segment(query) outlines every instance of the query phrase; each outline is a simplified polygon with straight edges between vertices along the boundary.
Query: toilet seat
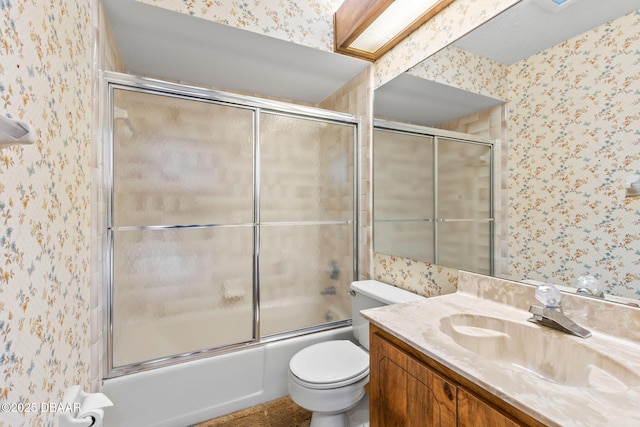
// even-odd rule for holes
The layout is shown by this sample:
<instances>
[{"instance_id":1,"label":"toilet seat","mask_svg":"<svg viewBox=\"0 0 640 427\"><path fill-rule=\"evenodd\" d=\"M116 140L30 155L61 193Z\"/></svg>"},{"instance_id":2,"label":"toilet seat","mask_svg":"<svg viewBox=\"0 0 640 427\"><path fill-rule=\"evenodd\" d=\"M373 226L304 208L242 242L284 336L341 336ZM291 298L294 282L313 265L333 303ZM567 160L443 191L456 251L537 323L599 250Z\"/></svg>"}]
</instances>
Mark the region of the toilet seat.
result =
<instances>
[{"instance_id":1,"label":"toilet seat","mask_svg":"<svg viewBox=\"0 0 640 427\"><path fill-rule=\"evenodd\" d=\"M304 387L315 389L332 389L352 384L368 376L369 372L369 355L364 349L347 340L333 340L312 345L300 351L292 357L289 366L292 380Z\"/></svg>"}]
</instances>

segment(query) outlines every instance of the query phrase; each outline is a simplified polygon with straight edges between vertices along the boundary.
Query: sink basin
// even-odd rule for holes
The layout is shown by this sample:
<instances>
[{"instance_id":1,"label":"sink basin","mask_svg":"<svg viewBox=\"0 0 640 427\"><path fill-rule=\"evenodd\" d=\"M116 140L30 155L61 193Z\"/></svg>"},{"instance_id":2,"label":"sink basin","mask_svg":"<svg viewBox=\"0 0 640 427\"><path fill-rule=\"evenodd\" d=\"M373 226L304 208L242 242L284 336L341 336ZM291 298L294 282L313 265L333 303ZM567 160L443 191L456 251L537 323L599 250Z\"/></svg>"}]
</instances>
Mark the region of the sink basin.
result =
<instances>
[{"instance_id":1,"label":"sink basin","mask_svg":"<svg viewBox=\"0 0 640 427\"><path fill-rule=\"evenodd\" d=\"M440 330L453 339L456 344L478 355L511 368L525 371L541 379L569 387L579 387L596 389L607 392L622 392L640 385L640 376L610 357L573 338L551 330L542 330L539 326L525 322L518 322L486 316L465 314L456 314L440 319Z\"/></svg>"}]
</instances>

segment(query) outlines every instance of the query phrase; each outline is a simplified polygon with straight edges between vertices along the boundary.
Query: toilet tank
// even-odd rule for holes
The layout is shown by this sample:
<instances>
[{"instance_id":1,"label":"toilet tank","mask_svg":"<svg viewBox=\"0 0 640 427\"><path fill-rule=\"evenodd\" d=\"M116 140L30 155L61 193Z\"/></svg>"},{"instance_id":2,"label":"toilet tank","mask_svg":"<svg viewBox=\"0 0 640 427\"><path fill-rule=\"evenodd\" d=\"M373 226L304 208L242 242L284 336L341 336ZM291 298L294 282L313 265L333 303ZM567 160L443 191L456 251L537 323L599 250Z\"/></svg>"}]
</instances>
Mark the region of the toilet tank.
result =
<instances>
[{"instance_id":1,"label":"toilet tank","mask_svg":"<svg viewBox=\"0 0 640 427\"><path fill-rule=\"evenodd\" d=\"M380 282L373 280L353 281L351 285L352 295L352 319L354 337L360 344L368 350L369 348L369 322L358 313L362 310L393 304L426 299L414 293Z\"/></svg>"}]
</instances>

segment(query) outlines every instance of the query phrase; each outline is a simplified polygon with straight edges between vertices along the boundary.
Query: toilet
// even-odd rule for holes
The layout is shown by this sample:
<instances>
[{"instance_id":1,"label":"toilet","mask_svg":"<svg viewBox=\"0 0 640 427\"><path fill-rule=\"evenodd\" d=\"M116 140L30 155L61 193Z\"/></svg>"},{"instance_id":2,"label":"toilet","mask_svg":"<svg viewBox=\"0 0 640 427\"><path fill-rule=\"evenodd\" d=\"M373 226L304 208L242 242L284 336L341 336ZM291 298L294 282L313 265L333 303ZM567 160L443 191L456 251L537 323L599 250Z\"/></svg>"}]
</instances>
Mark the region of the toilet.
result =
<instances>
[{"instance_id":1,"label":"toilet","mask_svg":"<svg viewBox=\"0 0 640 427\"><path fill-rule=\"evenodd\" d=\"M424 299L424 297L377 281L368 280L352 282L351 286L353 329L354 341L346 340L335 340L318 343L302 349L291 358L289 365L289 392L292 400L302 407L313 412L310 427L360 427L369 425L368 397L365 392L365 386L369 381L369 322L359 315L360 310L398 303Z\"/></svg>"}]
</instances>

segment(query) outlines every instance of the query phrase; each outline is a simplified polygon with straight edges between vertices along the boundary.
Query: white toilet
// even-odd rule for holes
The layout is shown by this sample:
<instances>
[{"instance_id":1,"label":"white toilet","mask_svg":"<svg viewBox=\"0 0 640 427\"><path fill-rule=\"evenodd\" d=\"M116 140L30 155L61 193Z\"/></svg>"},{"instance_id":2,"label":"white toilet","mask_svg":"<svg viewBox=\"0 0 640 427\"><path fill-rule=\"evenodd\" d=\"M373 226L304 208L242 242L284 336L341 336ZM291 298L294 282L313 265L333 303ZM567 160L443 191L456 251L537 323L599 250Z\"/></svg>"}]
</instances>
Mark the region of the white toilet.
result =
<instances>
[{"instance_id":1,"label":"white toilet","mask_svg":"<svg viewBox=\"0 0 640 427\"><path fill-rule=\"evenodd\" d=\"M359 346L348 340L334 340L315 344L301 350L291 358L289 366L289 392L292 400L302 407L312 411L311 427L356 427L368 426L368 401L364 388L369 380L369 323L358 314L362 310L392 304L424 299L419 295L376 281L355 281L351 284L353 328L354 337Z\"/></svg>"}]
</instances>

